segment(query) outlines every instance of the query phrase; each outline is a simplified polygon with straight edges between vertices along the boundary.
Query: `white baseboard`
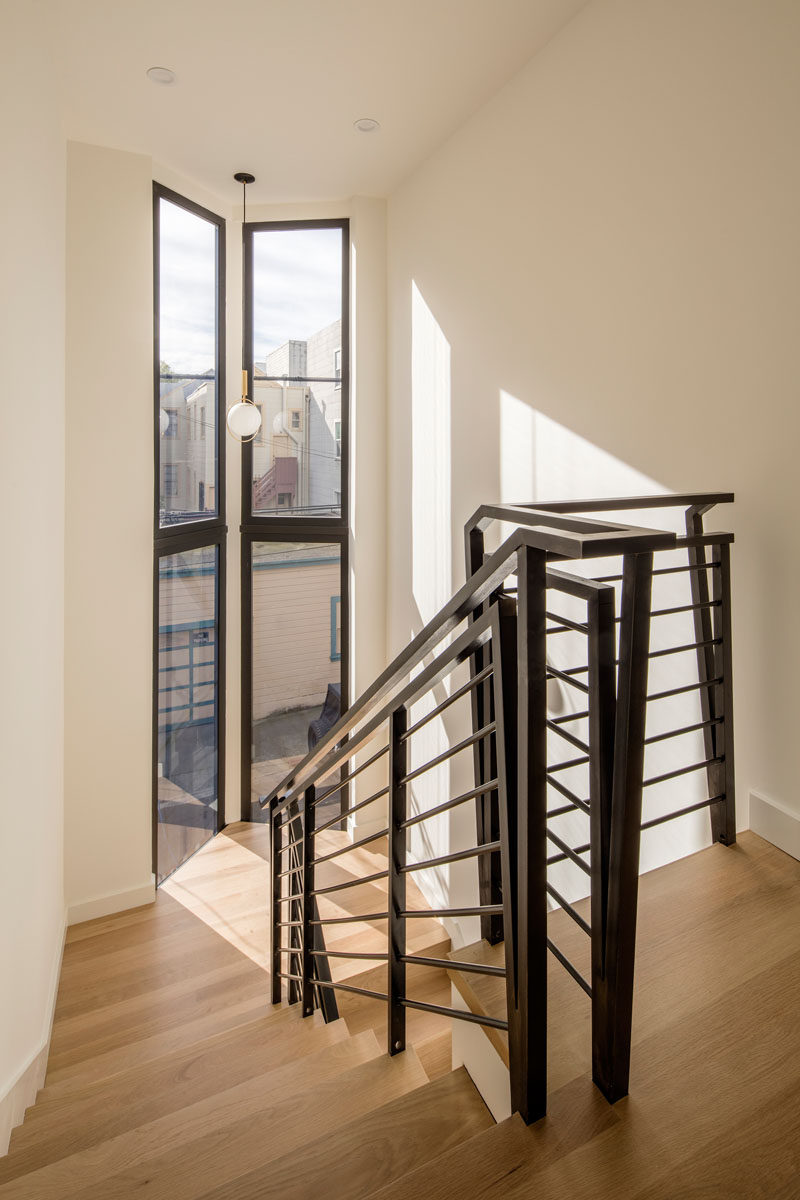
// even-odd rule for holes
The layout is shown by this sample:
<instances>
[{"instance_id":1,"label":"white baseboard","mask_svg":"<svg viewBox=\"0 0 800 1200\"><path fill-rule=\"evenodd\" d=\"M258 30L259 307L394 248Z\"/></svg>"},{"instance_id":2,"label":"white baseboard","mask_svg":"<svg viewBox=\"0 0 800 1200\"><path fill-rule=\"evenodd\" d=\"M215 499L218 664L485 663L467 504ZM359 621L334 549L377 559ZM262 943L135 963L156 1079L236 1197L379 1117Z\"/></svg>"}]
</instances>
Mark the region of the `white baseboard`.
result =
<instances>
[{"instance_id":1,"label":"white baseboard","mask_svg":"<svg viewBox=\"0 0 800 1200\"><path fill-rule=\"evenodd\" d=\"M22 1123L27 1108L34 1104L39 1091L44 1084L64 947L67 925L65 911L61 938L52 968L47 1001L42 1041L32 1052L15 1077L6 1088L0 1100L0 1158L7 1153L11 1134L14 1128Z\"/></svg>"},{"instance_id":2,"label":"white baseboard","mask_svg":"<svg viewBox=\"0 0 800 1200\"><path fill-rule=\"evenodd\" d=\"M750 796L750 827L752 831L770 842L794 858L800 861L800 814L791 810L776 800L767 798L751 791Z\"/></svg>"},{"instance_id":3,"label":"white baseboard","mask_svg":"<svg viewBox=\"0 0 800 1200\"><path fill-rule=\"evenodd\" d=\"M132 908L154 903L155 897L155 876L151 875L150 882L129 890L110 894L71 905L68 910L68 926L82 922L106 916Z\"/></svg>"}]
</instances>

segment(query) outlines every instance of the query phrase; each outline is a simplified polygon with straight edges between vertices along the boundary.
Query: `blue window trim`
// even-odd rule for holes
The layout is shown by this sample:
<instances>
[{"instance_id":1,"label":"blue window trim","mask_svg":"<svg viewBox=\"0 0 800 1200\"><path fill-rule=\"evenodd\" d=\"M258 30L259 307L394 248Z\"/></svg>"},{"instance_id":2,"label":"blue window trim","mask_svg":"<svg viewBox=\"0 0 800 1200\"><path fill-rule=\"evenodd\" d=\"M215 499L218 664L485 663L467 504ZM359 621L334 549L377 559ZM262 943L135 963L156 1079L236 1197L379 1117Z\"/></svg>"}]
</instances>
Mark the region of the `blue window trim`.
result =
<instances>
[{"instance_id":1,"label":"blue window trim","mask_svg":"<svg viewBox=\"0 0 800 1200\"><path fill-rule=\"evenodd\" d=\"M338 595L330 597L330 661L341 661L341 651L338 647L338 643L337 632L339 609L341 597Z\"/></svg>"}]
</instances>

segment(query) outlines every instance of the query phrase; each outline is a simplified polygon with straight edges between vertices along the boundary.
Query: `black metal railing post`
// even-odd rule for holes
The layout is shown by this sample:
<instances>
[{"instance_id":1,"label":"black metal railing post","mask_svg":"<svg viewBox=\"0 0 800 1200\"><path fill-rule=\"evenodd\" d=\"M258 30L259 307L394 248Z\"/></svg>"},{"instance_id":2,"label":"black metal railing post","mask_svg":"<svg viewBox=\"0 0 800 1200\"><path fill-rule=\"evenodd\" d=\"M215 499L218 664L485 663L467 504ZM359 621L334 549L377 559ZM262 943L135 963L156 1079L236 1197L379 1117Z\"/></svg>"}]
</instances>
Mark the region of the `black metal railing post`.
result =
<instances>
[{"instance_id":1,"label":"black metal railing post","mask_svg":"<svg viewBox=\"0 0 800 1200\"><path fill-rule=\"evenodd\" d=\"M314 967L312 951L314 943L314 927L312 921L314 914L313 894L314 886L314 861L313 838L315 789L314 785L310 785L304 792L304 810L302 816L302 942L301 972L302 980L301 990L302 1012L303 1018L313 1015L314 1001L312 982Z\"/></svg>"},{"instance_id":2,"label":"black metal railing post","mask_svg":"<svg viewBox=\"0 0 800 1200\"><path fill-rule=\"evenodd\" d=\"M693 612L695 637L697 644L698 679L702 685L722 676L722 685L700 687L699 692L702 717L705 756L707 760L720 760L724 755L724 746L730 746L730 762L710 761L706 771L710 796L725 795L725 803L710 806L712 841L730 845L736 841L734 784L733 780L732 693L730 686L730 564L729 545L711 546L711 562L719 554L720 567L709 567L705 545L690 545L688 551L689 563L694 569L690 573L692 603L697 606ZM704 506L693 506L686 511L686 526L688 538L701 538L704 532ZM709 601L713 599L721 601L718 611L718 636L722 636L722 646L714 645L714 610ZM709 587L709 570L714 578ZM728 671L724 670L726 656L728 660Z\"/></svg>"},{"instance_id":3,"label":"black metal railing post","mask_svg":"<svg viewBox=\"0 0 800 1200\"><path fill-rule=\"evenodd\" d=\"M628 1093L629 1080L643 780L653 558L653 553L625 554L623 565L610 841L608 905L605 947L605 970L592 1000L597 1010L593 1015L593 1079L611 1104Z\"/></svg>"},{"instance_id":4,"label":"black metal railing post","mask_svg":"<svg viewBox=\"0 0 800 1200\"><path fill-rule=\"evenodd\" d=\"M406 873L406 804L407 746L408 712L405 705L401 705L391 712L389 724L390 749L389 756L388 888L388 1051L391 1056L405 1049L406 1035L406 1011L402 1002L406 997L406 917Z\"/></svg>"},{"instance_id":5,"label":"black metal railing post","mask_svg":"<svg viewBox=\"0 0 800 1200\"><path fill-rule=\"evenodd\" d=\"M477 840L479 846L497 841L499 837L499 813L497 797L493 790L478 795L475 802ZM495 856L489 855L478 858L479 903L483 906L495 906L502 903L502 879ZM485 678L471 693L472 731L476 732L495 719L495 702L491 678ZM473 747L473 766L475 787L496 777L496 741L494 736L486 741L477 741ZM483 566L485 554L485 540L483 532L478 526L465 529L466 573L468 580ZM503 917L500 913L480 916L481 937L492 945L502 943L504 936ZM491 663L491 647L487 645L478 648L472 658L471 667L473 678L482 673ZM478 619L490 602L475 609L471 620Z\"/></svg>"},{"instance_id":6,"label":"black metal railing post","mask_svg":"<svg viewBox=\"0 0 800 1200\"><path fill-rule=\"evenodd\" d=\"M731 847L736 841L735 774L732 646L730 545L724 542L718 548L720 566L715 575L714 599L720 601L717 608L718 634L721 639L717 657L722 683L715 688L716 715L722 719L714 728L715 737L714 746L716 758L723 760L719 768L725 799L724 804L711 806L713 839Z\"/></svg>"},{"instance_id":7,"label":"black metal railing post","mask_svg":"<svg viewBox=\"0 0 800 1200\"><path fill-rule=\"evenodd\" d=\"M281 906L280 901L281 883L280 876L283 869L283 853L280 847L280 836L278 820L271 805L269 822L270 832L271 896L270 931L271 995L271 1003L276 1004L281 1003L282 989L280 976L281 968L281 939L280 932Z\"/></svg>"},{"instance_id":8,"label":"black metal railing post","mask_svg":"<svg viewBox=\"0 0 800 1200\"><path fill-rule=\"evenodd\" d=\"M597 588L587 603L588 638L589 788L591 919L591 969L593 998L602 994L605 966L608 908L616 701L616 595L613 587ZM599 1055L604 1033L600 1017L602 1006L592 1002L593 1057ZM596 1071L603 1070L599 1063Z\"/></svg>"},{"instance_id":9,"label":"black metal railing post","mask_svg":"<svg viewBox=\"0 0 800 1200\"><path fill-rule=\"evenodd\" d=\"M516 859L517 944L515 957L516 1003L514 1011L509 1013L509 1035L511 1106L528 1123L545 1116L547 1084L547 856L546 629L546 553L524 546L518 554L517 641L517 692L516 845L510 847Z\"/></svg>"}]
</instances>

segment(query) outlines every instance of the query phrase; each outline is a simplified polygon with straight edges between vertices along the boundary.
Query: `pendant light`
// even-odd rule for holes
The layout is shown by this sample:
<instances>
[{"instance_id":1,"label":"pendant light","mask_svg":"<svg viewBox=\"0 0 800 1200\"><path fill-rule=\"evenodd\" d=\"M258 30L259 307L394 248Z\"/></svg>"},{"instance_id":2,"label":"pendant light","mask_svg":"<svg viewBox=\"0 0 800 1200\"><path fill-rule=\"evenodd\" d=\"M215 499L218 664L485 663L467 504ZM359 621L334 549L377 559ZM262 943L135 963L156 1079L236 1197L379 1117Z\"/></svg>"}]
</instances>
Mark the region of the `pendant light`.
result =
<instances>
[{"instance_id":1,"label":"pendant light","mask_svg":"<svg viewBox=\"0 0 800 1200\"><path fill-rule=\"evenodd\" d=\"M227 427L231 436L241 443L252 441L259 432L262 422L260 410L248 396L248 378L245 362L244 332L245 328L245 277L244 272L245 250L246 202L246 187L255 181L255 176L246 172L237 172L234 176L235 181L243 186L242 256L242 335L243 355L242 378L242 395L240 401L232 406L227 413Z\"/></svg>"}]
</instances>

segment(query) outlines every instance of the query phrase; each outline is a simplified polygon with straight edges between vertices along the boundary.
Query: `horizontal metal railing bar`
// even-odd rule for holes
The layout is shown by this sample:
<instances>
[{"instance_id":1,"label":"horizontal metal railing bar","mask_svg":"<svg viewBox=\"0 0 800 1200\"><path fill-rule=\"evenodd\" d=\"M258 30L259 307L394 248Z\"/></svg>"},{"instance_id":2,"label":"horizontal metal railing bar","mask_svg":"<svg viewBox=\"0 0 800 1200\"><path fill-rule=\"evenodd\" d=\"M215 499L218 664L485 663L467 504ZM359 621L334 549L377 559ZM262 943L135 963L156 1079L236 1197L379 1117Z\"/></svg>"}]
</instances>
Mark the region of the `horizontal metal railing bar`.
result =
<instances>
[{"instance_id":1,"label":"horizontal metal railing bar","mask_svg":"<svg viewBox=\"0 0 800 1200\"><path fill-rule=\"evenodd\" d=\"M400 868L400 873L403 874L447 864L486 854L499 852L502 844L498 841L493 841L479 846L451 853L431 859L416 863L408 863Z\"/></svg>"},{"instance_id":2,"label":"horizontal metal railing bar","mask_svg":"<svg viewBox=\"0 0 800 1200\"><path fill-rule=\"evenodd\" d=\"M408 729L400 738L401 742L408 740L411 736L465 695L469 694L478 685L493 674L494 667L491 663L460 687L443 701Z\"/></svg>"},{"instance_id":3,"label":"horizontal metal railing bar","mask_svg":"<svg viewBox=\"0 0 800 1200\"><path fill-rule=\"evenodd\" d=\"M693 643L685 644L660 650L648 652L648 658L653 659L691 651L710 646L721 645L723 638L710 638ZM570 676L587 673L589 669L588 665L577 667L567 668L563 673ZM614 664L618 665L620 659L614 658Z\"/></svg>"},{"instance_id":4,"label":"horizontal metal railing bar","mask_svg":"<svg viewBox=\"0 0 800 1200\"><path fill-rule=\"evenodd\" d=\"M386 828L358 840L336 850L326 855L314 858L313 863L316 865L329 861L353 850L357 849L369 843L388 836L389 830L390 829Z\"/></svg>"},{"instance_id":5,"label":"horizontal metal railing bar","mask_svg":"<svg viewBox=\"0 0 800 1200\"><path fill-rule=\"evenodd\" d=\"M662 576L666 575L690 572L696 572L721 566L719 560L714 560L707 563L701 564L687 564L673 567L653 569L653 576ZM624 577L620 574L613 575L595 576L596 582L610 583L621 582Z\"/></svg>"},{"instance_id":6,"label":"horizontal metal railing bar","mask_svg":"<svg viewBox=\"0 0 800 1200\"><path fill-rule=\"evenodd\" d=\"M303 837L300 838L277 847L280 852L283 853L288 852L303 844ZM293 820L298 820L296 816Z\"/></svg>"},{"instance_id":7,"label":"horizontal metal railing bar","mask_svg":"<svg viewBox=\"0 0 800 1200\"><path fill-rule=\"evenodd\" d=\"M649 702L671 697L677 695L699 690L705 687L710 687L720 685L723 681L722 675L707 681L703 681L671 689L658 693L648 695L646 699Z\"/></svg>"},{"instance_id":8,"label":"horizontal metal railing bar","mask_svg":"<svg viewBox=\"0 0 800 1200\"><path fill-rule=\"evenodd\" d=\"M713 765L718 765L724 762L724 756L712 757L706 760L676 769L652 778L643 780L642 785L644 787L655 785L692 772L706 768Z\"/></svg>"},{"instance_id":9,"label":"horizontal metal railing bar","mask_svg":"<svg viewBox=\"0 0 800 1200\"><path fill-rule=\"evenodd\" d=\"M388 870L384 870L362 877L356 878L340 883L316 889L312 889L311 894L313 896L323 895L374 882L388 877Z\"/></svg>"},{"instance_id":10,"label":"horizontal metal railing bar","mask_svg":"<svg viewBox=\"0 0 800 1200\"><path fill-rule=\"evenodd\" d=\"M585 719L589 717L589 711L581 711L577 713L568 714L558 717L551 718L548 722L549 725L556 726L560 726L566 723L577 720Z\"/></svg>"},{"instance_id":11,"label":"horizontal metal railing bar","mask_svg":"<svg viewBox=\"0 0 800 1200\"><path fill-rule=\"evenodd\" d=\"M655 610L651 610L651 617L658 617L668 615L672 615L717 607L721 607L721 601L717 599L690 604Z\"/></svg>"},{"instance_id":12,"label":"horizontal metal railing bar","mask_svg":"<svg viewBox=\"0 0 800 1200\"><path fill-rule=\"evenodd\" d=\"M591 927L572 905L561 896L551 884L547 883L546 890L558 904L575 922L587 935L591 936Z\"/></svg>"},{"instance_id":13,"label":"horizontal metal railing bar","mask_svg":"<svg viewBox=\"0 0 800 1200\"><path fill-rule=\"evenodd\" d=\"M400 961L410 965L416 964L426 966L493 976L506 977L506 968L494 966L487 964L475 963L405 954L399 956Z\"/></svg>"},{"instance_id":14,"label":"horizontal metal railing bar","mask_svg":"<svg viewBox=\"0 0 800 1200\"><path fill-rule=\"evenodd\" d=\"M495 778L469 791L442 803L431 809L408 818L400 823L400 828L405 829L451 809L469 800L496 790L498 786L498 779Z\"/></svg>"},{"instance_id":15,"label":"horizontal metal railing bar","mask_svg":"<svg viewBox=\"0 0 800 1200\"><path fill-rule=\"evenodd\" d=\"M571 803L555 809L547 811L546 816L548 819L555 818L568 813L571 813L577 810L575 805Z\"/></svg>"},{"instance_id":16,"label":"horizontal metal railing bar","mask_svg":"<svg viewBox=\"0 0 800 1200\"><path fill-rule=\"evenodd\" d=\"M302 956L302 946L294 947L277 946L278 953L282 953L297 957Z\"/></svg>"},{"instance_id":17,"label":"horizontal metal railing bar","mask_svg":"<svg viewBox=\"0 0 800 1200\"><path fill-rule=\"evenodd\" d=\"M508 1030L508 1022L500 1019L473 1013L468 1010L455 1009L406 998L399 998L399 1004L404 1007L419 1010L504 1030Z\"/></svg>"},{"instance_id":18,"label":"horizontal metal railing bar","mask_svg":"<svg viewBox=\"0 0 800 1200\"><path fill-rule=\"evenodd\" d=\"M444 678L489 640L491 634L492 606L476 619L419 674L392 695L393 690L414 667L424 660L425 652L433 649L478 606L474 596L466 584L439 615L441 627L435 618L346 713L323 740L273 792L261 802L262 806L276 803L279 795L291 784L291 789L280 801L282 807L303 791L306 783L329 772L352 756L363 745L369 742L385 722L392 708L409 704ZM495 562L495 572L487 578L498 585L509 572L516 557L516 548L509 549L512 538L505 545L508 553L502 563L506 570ZM478 587L478 578L497 556L493 556L471 580L484 600L491 594L487 582ZM385 695L391 696L370 719L368 715ZM462 598L464 611L450 612L458 598ZM366 723L357 731L353 730L362 718ZM333 738L338 733L338 744ZM484 585L488 590L483 597Z\"/></svg>"},{"instance_id":19,"label":"horizontal metal railing bar","mask_svg":"<svg viewBox=\"0 0 800 1200\"><path fill-rule=\"evenodd\" d=\"M558 614L547 611L545 615L547 619L557 622L559 628L563 627L575 631L588 634L589 630L588 624L571 620ZM545 632L552 632L549 628Z\"/></svg>"},{"instance_id":20,"label":"horizontal metal railing bar","mask_svg":"<svg viewBox=\"0 0 800 1200\"><path fill-rule=\"evenodd\" d=\"M396 913L399 918L426 918L431 917L454 918L458 917L502 914L505 908L502 904L487 905L448 909L401 910Z\"/></svg>"},{"instance_id":21,"label":"horizontal metal railing bar","mask_svg":"<svg viewBox=\"0 0 800 1200\"><path fill-rule=\"evenodd\" d=\"M559 679L585 694L589 695L589 687L577 679L569 671L561 671L551 666L547 668L547 677Z\"/></svg>"},{"instance_id":22,"label":"horizontal metal railing bar","mask_svg":"<svg viewBox=\"0 0 800 1200\"><path fill-rule=\"evenodd\" d=\"M287 896L282 896L278 897L278 902L282 904L295 901L301 901L303 898L303 892L298 894Z\"/></svg>"},{"instance_id":23,"label":"horizontal metal railing bar","mask_svg":"<svg viewBox=\"0 0 800 1200\"><path fill-rule=\"evenodd\" d=\"M361 952L312 949L311 954L318 957L331 957L349 959L383 961L388 961L388 953L384 952Z\"/></svg>"},{"instance_id":24,"label":"horizontal metal railing bar","mask_svg":"<svg viewBox=\"0 0 800 1200\"><path fill-rule=\"evenodd\" d=\"M722 645L722 638L715 638L706 639L693 643L685 644L674 647L649 652L648 657L652 659L695 650L709 646Z\"/></svg>"},{"instance_id":25,"label":"horizontal metal railing bar","mask_svg":"<svg viewBox=\"0 0 800 1200\"><path fill-rule=\"evenodd\" d=\"M312 836L323 832L340 823L346 817L375 802L385 796L389 794L389 787L387 786L363 800L337 813L335 817L321 825L310 831Z\"/></svg>"},{"instance_id":26,"label":"horizontal metal railing bar","mask_svg":"<svg viewBox=\"0 0 800 1200\"><path fill-rule=\"evenodd\" d=\"M567 859L567 855L563 853L551 856L546 859L547 865L553 865L559 862L565 861ZM574 848L575 853L580 854L590 852L591 848L590 843L586 843Z\"/></svg>"},{"instance_id":27,"label":"horizontal metal railing bar","mask_svg":"<svg viewBox=\"0 0 800 1200\"><path fill-rule=\"evenodd\" d=\"M302 927L304 921L280 921L275 923L276 927L285 928L291 928Z\"/></svg>"},{"instance_id":28,"label":"horizontal metal railing bar","mask_svg":"<svg viewBox=\"0 0 800 1200\"><path fill-rule=\"evenodd\" d=\"M344 991L386 1001L388 1000L388 994L338 982L315 979L313 981L314 986Z\"/></svg>"},{"instance_id":29,"label":"horizontal metal railing bar","mask_svg":"<svg viewBox=\"0 0 800 1200\"><path fill-rule=\"evenodd\" d=\"M550 830L548 829L546 833L547 838L555 844L564 855L582 870L588 874L591 874L591 868L579 855L576 851Z\"/></svg>"},{"instance_id":30,"label":"horizontal metal railing bar","mask_svg":"<svg viewBox=\"0 0 800 1200\"><path fill-rule=\"evenodd\" d=\"M297 865L291 867L279 873L276 878L280 879L302 871L302 862Z\"/></svg>"},{"instance_id":31,"label":"horizontal metal railing bar","mask_svg":"<svg viewBox=\"0 0 800 1200\"><path fill-rule=\"evenodd\" d=\"M562 594L567 594L586 601L600 598L610 591L598 578L587 578L551 568L546 571L546 588Z\"/></svg>"},{"instance_id":32,"label":"horizontal metal railing bar","mask_svg":"<svg viewBox=\"0 0 800 1200\"><path fill-rule=\"evenodd\" d=\"M376 920L387 920L389 915L388 912L356 915L349 915L345 917L325 918L312 919L309 924L321 926L331 924L337 924L366 922Z\"/></svg>"},{"instance_id":33,"label":"horizontal metal railing bar","mask_svg":"<svg viewBox=\"0 0 800 1200\"><path fill-rule=\"evenodd\" d=\"M701 564L688 564L674 567L664 568L660 568L653 571L653 575L665 575L689 572L695 572L720 567L721 565L718 559Z\"/></svg>"},{"instance_id":34,"label":"horizontal metal railing bar","mask_svg":"<svg viewBox=\"0 0 800 1200\"><path fill-rule=\"evenodd\" d=\"M588 814L590 811L589 801L580 798L557 780L547 777L547 785L554 788L579 809Z\"/></svg>"},{"instance_id":35,"label":"horizontal metal railing bar","mask_svg":"<svg viewBox=\"0 0 800 1200\"><path fill-rule=\"evenodd\" d=\"M338 783L315 796L314 805L318 804L330 796L341 790L355 778L387 754L390 748L387 744L353 770Z\"/></svg>"},{"instance_id":36,"label":"horizontal metal railing bar","mask_svg":"<svg viewBox=\"0 0 800 1200\"><path fill-rule=\"evenodd\" d=\"M582 988L591 999L593 990L589 984L566 957L560 949L549 938L546 939L548 949L552 952L554 956Z\"/></svg>"},{"instance_id":37,"label":"horizontal metal railing bar","mask_svg":"<svg viewBox=\"0 0 800 1200\"><path fill-rule=\"evenodd\" d=\"M295 981L299 983L303 983L303 977L289 972L277 971L276 976L281 979Z\"/></svg>"},{"instance_id":38,"label":"horizontal metal railing bar","mask_svg":"<svg viewBox=\"0 0 800 1200\"><path fill-rule=\"evenodd\" d=\"M454 746L430 760L425 764L408 773L399 780L398 784L405 784L414 780L426 772L447 761L463 750L473 745L477 742L489 736L496 731L496 722L492 721Z\"/></svg>"},{"instance_id":39,"label":"horizontal metal railing bar","mask_svg":"<svg viewBox=\"0 0 800 1200\"><path fill-rule=\"evenodd\" d=\"M643 740L645 745L649 745L693 732L697 732L723 723L724 717L720 716L683 727L647 737Z\"/></svg>"},{"instance_id":40,"label":"horizontal metal railing bar","mask_svg":"<svg viewBox=\"0 0 800 1200\"><path fill-rule=\"evenodd\" d=\"M641 825L641 829L645 830L666 822L694 812L699 811L714 804L723 802L727 799L725 794L719 795L653 819L649 820Z\"/></svg>"},{"instance_id":41,"label":"horizontal metal railing bar","mask_svg":"<svg viewBox=\"0 0 800 1200\"><path fill-rule=\"evenodd\" d=\"M337 816L321 825L311 831L312 835L323 832L335 825L340 823L345 817L351 815L374 802L389 794L389 787L387 786L363 800L338 813Z\"/></svg>"},{"instance_id":42,"label":"horizontal metal railing bar","mask_svg":"<svg viewBox=\"0 0 800 1200\"><path fill-rule=\"evenodd\" d=\"M591 760L589 755L581 755L579 757L561 762L548 767L547 772L548 774L588 764Z\"/></svg>"},{"instance_id":43,"label":"horizontal metal railing bar","mask_svg":"<svg viewBox=\"0 0 800 1200\"><path fill-rule=\"evenodd\" d=\"M587 743L567 731L553 719L547 719L546 724L547 728L553 731L580 750L585 754L590 754L590 748ZM588 713L582 715L588 717Z\"/></svg>"}]
</instances>

